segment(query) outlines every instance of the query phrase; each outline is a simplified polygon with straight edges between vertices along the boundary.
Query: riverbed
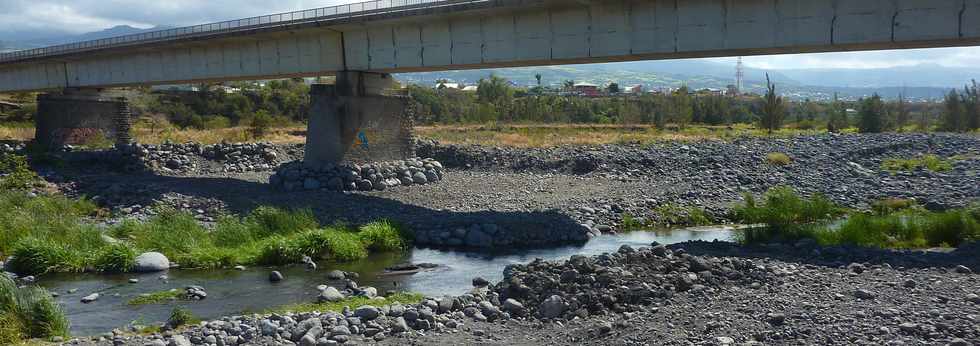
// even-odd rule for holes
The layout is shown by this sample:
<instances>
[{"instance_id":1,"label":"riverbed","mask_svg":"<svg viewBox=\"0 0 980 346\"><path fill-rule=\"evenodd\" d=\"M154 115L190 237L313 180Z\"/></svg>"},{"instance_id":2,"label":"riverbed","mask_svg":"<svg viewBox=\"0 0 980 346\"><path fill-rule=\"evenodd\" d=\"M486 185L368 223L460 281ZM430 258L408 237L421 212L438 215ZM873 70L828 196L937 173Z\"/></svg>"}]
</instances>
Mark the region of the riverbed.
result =
<instances>
[{"instance_id":1,"label":"riverbed","mask_svg":"<svg viewBox=\"0 0 980 346\"><path fill-rule=\"evenodd\" d=\"M392 290L416 292L431 296L458 295L470 290L473 277L482 277L492 282L501 281L506 265L527 263L537 258L548 260L566 259L574 254L593 255L615 251L623 245L647 246L654 241L669 244L693 240L731 240L734 229L727 227L703 227L662 231L641 231L596 237L582 245L542 249L527 249L489 253L416 248L400 253L375 254L365 260L349 263L321 263L317 272L306 271L302 266L249 268L244 271L230 270L173 270L167 273L110 275L88 274L62 274L46 276L39 282L42 286L59 294L58 301L65 309L73 335L94 335L131 324L144 325L165 321L175 305L184 306L200 318L208 319L237 314L262 311L283 305L315 301L316 287L323 284L343 286L342 282L330 282L326 277L327 271L335 269L359 273L358 285L376 287L381 292ZM182 288L189 285L203 286L208 294L207 299L193 302L184 301L136 306L126 305L128 301L142 294ZM385 268L404 263L435 263L436 268L411 275L394 276L384 275ZM285 280L275 283L269 282L268 275L273 269L283 273ZM86 304L79 302L82 297L93 293L102 295L97 302ZM128 283L131 278L139 279L139 283Z\"/></svg>"}]
</instances>

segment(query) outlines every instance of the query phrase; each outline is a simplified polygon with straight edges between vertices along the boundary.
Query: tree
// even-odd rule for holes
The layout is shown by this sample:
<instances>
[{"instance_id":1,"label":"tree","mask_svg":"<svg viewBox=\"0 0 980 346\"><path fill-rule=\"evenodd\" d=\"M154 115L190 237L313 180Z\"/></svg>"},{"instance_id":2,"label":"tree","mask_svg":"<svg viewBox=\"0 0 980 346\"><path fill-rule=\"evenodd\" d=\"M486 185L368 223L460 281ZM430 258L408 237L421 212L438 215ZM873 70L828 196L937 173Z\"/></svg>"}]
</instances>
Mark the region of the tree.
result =
<instances>
[{"instance_id":1,"label":"tree","mask_svg":"<svg viewBox=\"0 0 980 346\"><path fill-rule=\"evenodd\" d=\"M848 127L849 123L847 116L846 108L843 103L839 101L837 93L835 93L828 118L827 128L829 132L838 132L843 129Z\"/></svg>"},{"instance_id":2,"label":"tree","mask_svg":"<svg viewBox=\"0 0 980 346\"><path fill-rule=\"evenodd\" d=\"M619 83L611 82L607 87L607 92L611 94L617 94L620 92L620 88L618 84Z\"/></svg>"},{"instance_id":3,"label":"tree","mask_svg":"<svg viewBox=\"0 0 980 346\"><path fill-rule=\"evenodd\" d=\"M566 91L570 91L574 89L575 83L575 81L571 80L567 80L563 82L563 86Z\"/></svg>"},{"instance_id":4,"label":"tree","mask_svg":"<svg viewBox=\"0 0 980 346\"><path fill-rule=\"evenodd\" d=\"M767 82L767 91L765 97L765 103L763 107L762 118L762 127L766 129L770 135L777 129L781 127L785 113L785 106L782 97L776 95L776 87L774 83L772 83L767 72L766 76Z\"/></svg>"},{"instance_id":5,"label":"tree","mask_svg":"<svg viewBox=\"0 0 980 346\"><path fill-rule=\"evenodd\" d=\"M910 119L910 114L906 100L905 102L904 94L900 93L898 99L896 103L896 109L895 128L901 129L907 125Z\"/></svg>"},{"instance_id":6,"label":"tree","mask_svg":"<svg viewBox=\"0 0 980 346\"><path fill-rule=\"evenodd\" d=\"M884 104L879 95L875 94L870 98L860 100L859 121L859 132L864 133L875 133L882 132L885 126L884 121L887 115L887 111Z\"/></svg>"},{"instance_id":7,"label":"tree","mask_svg":"<svg viewBox=\"0 0 980 346\"><path fill-rule=\"evenodd\" d=\"M966 128L966 124L965 120L966 116L966 109L964 103L959 94L956 90L951 90L949 94L945 98L945 107L943 115L943 123L942 128L944 131L955 132L963 132Z\"/></svg>"},{"instance_id":8,"label":"tree","mask_svg":"<svg viewBox=\"0 0 980 346\"><path fill-rule=\"evenodd\" d=\"M537 82L537 86L540 87L542 83L542 76L539 72L538 74L535 74L535 78Z\"/></svg>"}]
</instances>

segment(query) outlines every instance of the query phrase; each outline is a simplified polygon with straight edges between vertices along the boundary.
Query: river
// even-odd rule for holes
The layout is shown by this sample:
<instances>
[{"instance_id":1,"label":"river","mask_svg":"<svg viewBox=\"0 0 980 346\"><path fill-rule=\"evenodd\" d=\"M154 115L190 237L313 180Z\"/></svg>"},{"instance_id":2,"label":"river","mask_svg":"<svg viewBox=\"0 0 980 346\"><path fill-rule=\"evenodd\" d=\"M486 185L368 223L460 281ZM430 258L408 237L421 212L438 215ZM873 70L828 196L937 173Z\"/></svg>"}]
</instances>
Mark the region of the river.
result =
<instances>
[{"instance_id":1,"label":"river","mask_svg":"<svg viewBox=\"0 0 980 346\"><path fill-rule=\"evenodd\" d=\"M324 275L332 268L359 273L358 285L374 286L381 292L394 289L437 296L462 294L469 290L474 277L482 277L492 282L501 281L506 265L527 263L537 258L548 260L560 260L576 254L593 255L616 251L621 245L646 246L655 241L666 244L695 240L730 240L733 234L732 229L723 227L708 227L661 231L641 231L615 235L599 236L582 245L542 249L527 249L504 252L486 253L417 248L400 253L375 254L366 259L351 263L321 263L317 272L308 272L301 266L278 268L253 267L244 271L228 270L173 270L167 273L168 280L160 280L162 273L110 275L98 274L56 274L43 277L39 283L46 288L59 294L58 301L63 306L70 321L72 335L94 335L131 324L145 324L164 322L176 303L185 307L201 318L207 319L250 312L259 312L282 305L315 301L318 285L331 284ZM187 285L197 285L206 288L208 298L201 301L134 306L126 305L127 301L142 294L177 288L181 290ZM439 265L435 269L405 276L380 276L386 267L403 263L430 263ZM268 282L268 273L278 269L286 279L277 283ZM92 293L98 293L102 296L95 303L83 304L79 299ZM139 283L128 283L131 278L139 278Z\"/></svg>"}]
</instances>

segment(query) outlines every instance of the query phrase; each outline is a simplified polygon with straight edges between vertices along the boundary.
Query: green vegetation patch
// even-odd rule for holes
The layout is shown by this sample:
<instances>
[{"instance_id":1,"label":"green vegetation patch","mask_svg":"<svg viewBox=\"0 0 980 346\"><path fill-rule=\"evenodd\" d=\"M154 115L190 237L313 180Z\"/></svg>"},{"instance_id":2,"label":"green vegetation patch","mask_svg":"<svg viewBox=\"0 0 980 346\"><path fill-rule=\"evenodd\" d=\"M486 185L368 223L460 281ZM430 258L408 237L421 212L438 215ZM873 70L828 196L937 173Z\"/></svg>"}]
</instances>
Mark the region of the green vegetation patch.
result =
<instances>
[{"instance_id":1,"label":"green vegetation patch","mask_svg":"<svg viewBox=\"0 0 980 346\"><path fill-rule=\"evenodd\" d=\"M762 243L774 241L794 241L804 238L813 238L814 223L831 220L844 214L844 209L840 208L823 195L817 194L809 198L800 197L791 187L778 187L770 190L763 197L761 202L756 201L755 197L749 193L744 196L745 203L733 209L733 219L744 224L762 225L747 229L740 233L740 240L745 243Z\"/></svg>"},{"instance_id":2,"label":"green vegetation patch","mask_svg":"<svg viewBox=\"0 0 980 346\"><path fill-rule=\"evenodd\" d=\"M952 170L953 166L953 159L945 159L935 155L930 154L914 158L905 159L897 158L892 158L884 160L881 166L884 170L895 172L903 171L908 172L924 169L935 172L943 172Z\"/></svg>"},{"instance_id":3,"label":"green vegetation patch","mask_svg":"<svg viewBox=\"0 0 980 346\"><path fill-rule=\"evenodd\" d=\"M54 301L49 292L39 287L18 287L12 279L4 275L0 275L0 344L15 344L29 338L46 339L56 336L67 337L69 333L69 323L59 305Z\"/></svg>"},{"instance_id":4,"label":"green vegetation patch","mask_svg":"<svg viewBox=\"0 0 980 346\"><path fill-rule=\"evenodd\" d=\"M317 311L322 312L332 311L333 312L343 312L344 307L356 308L363 305L371 305L376 306L400 304L405 305L416 304L422 301L425 296L415 293L407 293L402 292L384 297L384 300L362 297L353 297L337 302L315 303L296 304L288 305L266 311L266 313L300 313Z\"/></svg>"},{"instance_id":5,"label":"green vegetation patch","mask_svg":"<svg viewBox=\"0 0 980 346\"><path fill-rule=\"evenodd\" d=\"M127 301L127 305L136 306L142 305L159 304L165 303L178 300L182 300L184 296L179 290L175 289L160 291L141 295Z\"/></svg>"},{"instance_id":6,"label":"green vegetation patch","mask_svg":"<svg viewBox=\"0 0 980 346\"><path fill-rule=\"evenodd\" d=\"M173 308L167 322L168 325L175 328L187 325L199 323L201 320L195 316L188 310L185 308L177 306Z\"/></svg>"},{"instance_id":7,"label":"green vegetation patch","mask_svg":"<svg viewBox=\"0 0 980 346\"><path fill-rule=\"evenodd\" d=\"M766 162L771 165L780 166L784 166L788 165L792 163L792 159L788 155L784 153L775 152L767 154L766 158Z\"/></svg>"},{"instance_id":8,"label":"green vegetation patch","mask_svg":"<svg viewBox=\"0 0 980 346\"><path fill-rule=\"evenodd\" d=\"M885 248L955 247L970 241L980 240L980 206L939 212L931 212L915 206L911 200L887 199L875 203L872 213L853 212L838 225L828 222L845 214L845 210L819 195L804 199L788 188L780 186L766 193L761 204L748 195L744 204L736 207L734 211L735 220L755 226L740 233L739 239L742 243L751 244L774 242L791 242L806 238L814 240L823 245L850 245Z\"/></svg>"}]
</instances>

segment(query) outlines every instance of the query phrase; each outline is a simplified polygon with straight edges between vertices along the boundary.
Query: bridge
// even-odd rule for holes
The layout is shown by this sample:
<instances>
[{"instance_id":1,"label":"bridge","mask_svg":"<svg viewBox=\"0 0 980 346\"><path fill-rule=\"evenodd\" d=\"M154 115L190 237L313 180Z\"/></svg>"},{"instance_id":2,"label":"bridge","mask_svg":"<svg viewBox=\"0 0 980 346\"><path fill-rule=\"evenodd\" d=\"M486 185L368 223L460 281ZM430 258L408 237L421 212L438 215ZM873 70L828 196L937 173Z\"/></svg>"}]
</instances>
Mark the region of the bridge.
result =
<instances>
[{"instance_id":1,"label":"bridge","mask_svg":"<svg viewBox=\"0 0 980 346\"><path fill-rule=\"evenodd\" d=\"M63 90L73 98L101 101L92 90L116 87L337 75L336 86L315 89L310 128L311 147L348 146L325 138L349 136L354 123L363 123L364 114L380 111L363 98L383 97L381 91L393 85L389 73L683 58L840 51L966 46L980 43L980 0L443 0L381 0L207 24L10 53L0 54L0 92ZM335 161L344 156L331 149L306 158L316 161Z\"/></svg>"}]
</instances>

